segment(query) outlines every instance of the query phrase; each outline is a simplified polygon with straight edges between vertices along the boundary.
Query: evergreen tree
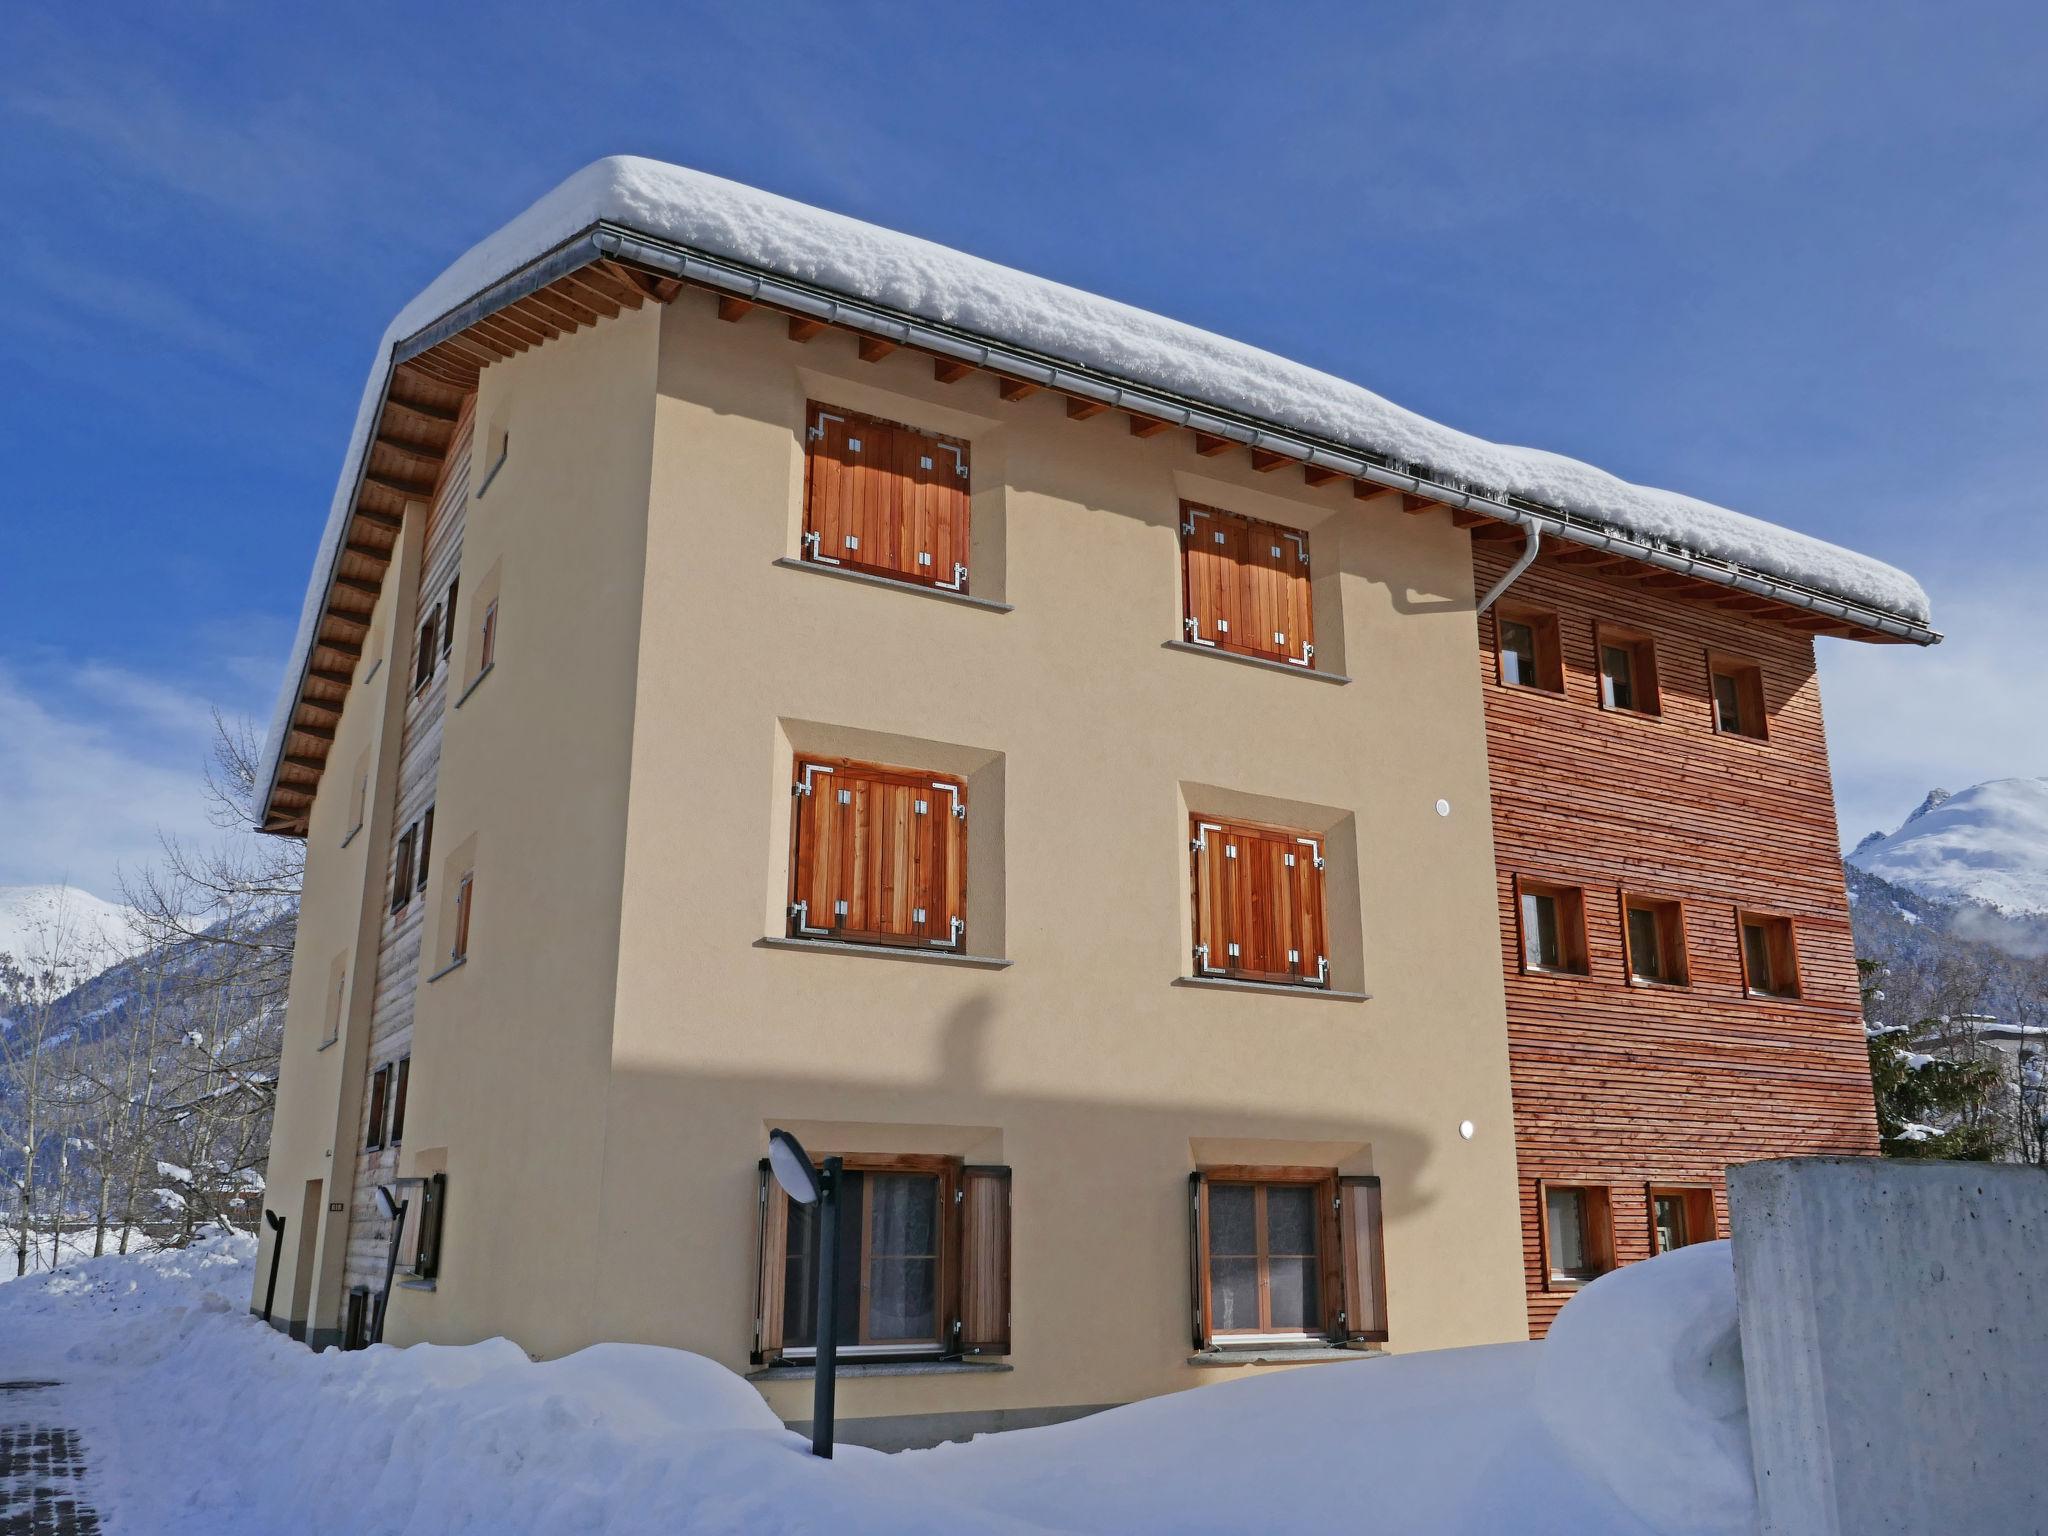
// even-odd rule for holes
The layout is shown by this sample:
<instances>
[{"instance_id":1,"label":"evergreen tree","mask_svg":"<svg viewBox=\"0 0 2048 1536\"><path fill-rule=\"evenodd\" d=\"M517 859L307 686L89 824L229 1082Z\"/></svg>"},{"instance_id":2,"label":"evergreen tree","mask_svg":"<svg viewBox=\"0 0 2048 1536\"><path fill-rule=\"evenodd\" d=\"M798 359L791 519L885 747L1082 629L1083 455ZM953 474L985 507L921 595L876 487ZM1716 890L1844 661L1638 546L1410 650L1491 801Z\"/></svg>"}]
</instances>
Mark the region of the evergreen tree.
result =
<instances>
[{"instance_id":1,"label":"evergreen tree","mask_svg":"<svg viewBox=\"0 0 2048 1536\"><path fill-rule=\"evenodd\" d=\"M1939 1059L1908 1050L1911 1032L1902 1027L1868 1024L1872 1003L1883 999L1878 983L1882 968L1877 962L1859 959L1870 1067L1883 1153L1886 1157L1991 1161L2000 1153L1994 1106L2001 1084L2000 1068L1992 1061ZM1924 1020L1923 1029L1932 1028L1936 1021Z\"/></svg>"}]
</instances>

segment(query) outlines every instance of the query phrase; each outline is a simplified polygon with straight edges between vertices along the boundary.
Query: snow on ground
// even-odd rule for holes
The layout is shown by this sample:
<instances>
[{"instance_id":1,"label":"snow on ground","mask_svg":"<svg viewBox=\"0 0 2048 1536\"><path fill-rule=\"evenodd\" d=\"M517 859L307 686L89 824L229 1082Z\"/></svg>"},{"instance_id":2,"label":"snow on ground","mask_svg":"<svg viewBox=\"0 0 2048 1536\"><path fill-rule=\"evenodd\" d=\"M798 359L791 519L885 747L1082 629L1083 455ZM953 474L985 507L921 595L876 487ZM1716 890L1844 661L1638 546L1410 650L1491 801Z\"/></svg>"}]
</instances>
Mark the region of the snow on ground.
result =
<instances>
[{"instance_id":1,"label":"snow on ground","mask_svg":"<svg viewBox=\"0 0 2048 1536\"><path fill-rule=\"evenodd\" d=\"M1916 621L1930 617L1926 592L1906 573L1853 551L1675 492L1640 486L1563 455L1486 441L1430 420L1346 380L1184 323L925 241L697 171L638 157L619 155L587 165L463 255L399 312L378 346L312 577L260 777L273 779L281 740L388 372L391 347L520 267L601 220L896 311L1328 440L1424 467L1433 476L1493 495L1513 493L1612 525L1642 540L1745 566Z\"/></svg>"},{"instance_id":2,"label":"snow on ground","mask_svg":"<svg viewBox=\"0 0 2048 1536\"><path fill-rule=\"evenodd\" d=\"M50 1375L67 1383L54 1401L82 1436L109 1536L458 1532L701 1533L1215 1533L1334 1530L1407 1536L1720 1536L1748 1530L1754 1516L1727 1244L1703 1245L1620 1271L1587 1288L1564 1310L1551 1341L1359 1360L1208 1386L1055 1426L890 1457L845 1446L831 1463L816 1461L741 1378L700 1356L648 1346L604 1345L538 1364L509 1342L314 1355L247 1315L255 1241L238 1234L159 1254L91 1262L0 1290L0 1376Z\"/></svg>"},{"instance_id":3,"label":"snow on ground","mask_svg":"<svg viewBox=\"0 0 2048 1536\"><path fill-rule=\"evenodd\" d=\"M2048 913L2048 777L2021 777L1986 782L1952 795L1937 789L1892 834L1864 839L1847 862L1891 883L1938 900L1972 899L2014 914Z\"/></svg>"}]
</instances>

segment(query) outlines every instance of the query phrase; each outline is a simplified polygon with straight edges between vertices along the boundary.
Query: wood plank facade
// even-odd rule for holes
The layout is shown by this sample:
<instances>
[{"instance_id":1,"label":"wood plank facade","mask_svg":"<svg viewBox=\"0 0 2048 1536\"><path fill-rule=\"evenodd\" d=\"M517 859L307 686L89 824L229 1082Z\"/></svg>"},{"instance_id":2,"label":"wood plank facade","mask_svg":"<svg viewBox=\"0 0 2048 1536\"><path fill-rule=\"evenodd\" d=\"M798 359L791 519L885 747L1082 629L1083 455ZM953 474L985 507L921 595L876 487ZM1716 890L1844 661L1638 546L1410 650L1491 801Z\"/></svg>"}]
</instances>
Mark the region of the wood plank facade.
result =
<instances>
[{"instance_id":1,"label":"wood plank facade","mask_svg":"<svg viewBox=\"0 0 2048 1536\"><path fill-rule=\"evenodd\" d=\"M1711 1231L1698 1231L1709 1204L1695 1195L1690 1239L1727 1232L1723 1170L1729 1163L1790 1154L1874 1154L1877 1141L1812 639L1784 627L1541 560L1479 624L1530 1322L1539 1336L1571 1294L1574 1282L1550 1279L1541 1200L1545 1183L1604 1191L1606 1262L1627 1263L1655 1252L1653 1190L1710 1191ZM1516 892L1525 887L1579 893L1584 968L1532 966ZM1497 650L1497 615L1554 618L1563 690L1508 684ZM1738 913L1789 918L1800 996L1768 997L1746 986ZM1684 984L1643 980L1627 953L1627 898L1677 904L1684 955L1659 962ZM1762 739L1717 728L1709 665L1733 656L1755 665L1769 726ZM1654 668L1655 688L1636 709L1606 708L1597 635L1627 634L1640 671ZM1487 590L1511 564L1512 545L1475 543L1475 586Z\"/></svg>"}]
</instances>

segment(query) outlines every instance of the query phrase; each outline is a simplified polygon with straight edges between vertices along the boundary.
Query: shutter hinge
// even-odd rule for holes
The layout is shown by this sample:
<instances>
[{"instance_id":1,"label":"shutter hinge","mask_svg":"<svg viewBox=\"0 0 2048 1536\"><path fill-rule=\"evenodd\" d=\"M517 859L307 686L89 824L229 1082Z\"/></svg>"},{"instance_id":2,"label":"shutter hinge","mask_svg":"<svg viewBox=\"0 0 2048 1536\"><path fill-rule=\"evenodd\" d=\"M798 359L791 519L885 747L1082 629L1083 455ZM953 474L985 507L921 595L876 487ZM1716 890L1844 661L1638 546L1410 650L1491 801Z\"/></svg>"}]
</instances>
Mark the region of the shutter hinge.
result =
<instances>
[{"instance_id":1,"label":"shutter hinge","mask_svg":"<svg viewBox=\"0 0 2048 1536\"><path fill-rule=\"evenodd\" d=\"M1181 531L1184 537L1192 537L1195 531L1195 526L1192 520L1181 524Z\"/></svg>"},{"instance_id":2,"label":"shutter hinge","mask_svg":"<svg viewBox=\"0 0 2048 1536\"><path fill-rule=\"evenodd\" d=\"M812 441L821 441L825 435L825 430L822 424L812 424L807 431L807 438Z\"/></svg>"},{"instance_id":3,"label":"shutter hinge","mask_svg":"<svg viewBox=\"0 0 2048 1536\"><path fill-rule=\"evenodd\" d=\"M816 530L804 532L801 542L804 548L814 557L821 552L821 532Z\"/></svg>"},{"instance_id":4,"label":"shutter hinge","mask_svg":"<svg viewBox=\"0 0 2048 1536\"><path fill-rule=\"evenodd\" d=\"M1315 649L1312 643L1305 643L1302 648L1304 660L1312 659L1315 653Z\"/></svg>"},{"instance_id":5,"label":"shutter hinge","mask_svg":"<svg viewBox=\"0 0 2048 1536\"><path fill-rule=\"evenodd\" d=\"M1199 619L1192 616L1184 618L1184 628L1191 638L1199 635Z\"/></svg>"},{"instance_id":6,"label":"shutter hinge","mask_svg":"<svg viewBox=\"0 0 2048 1536\"><path fill-rule=\"evenodd\" d=\"M964 1203L964 1188L956 1187L955 1194L955 1204L959 1205Z\"/></svg>"},{"instance_id":7,"label":"shutter hinge","mask_svg":"<svg viewBox=\"0 0 2048 1536\"><path fill-rule=\"evenodd\" d=\"M1318 956L1318 984L1327 984L1329 972L1329 963L1326 956Z\"/></svg>"},{"instance_id":8,"label":"shutter hinge","mask_svg":"<svg viewBox=\"0 0 2048 1536\"><path fill-rule=\"evenodd\" d=\"M1319 854L1314 857L1314 868L1320 871L1325 869L1326 865L1326 858Z\"/></svg>"}]
</instances>

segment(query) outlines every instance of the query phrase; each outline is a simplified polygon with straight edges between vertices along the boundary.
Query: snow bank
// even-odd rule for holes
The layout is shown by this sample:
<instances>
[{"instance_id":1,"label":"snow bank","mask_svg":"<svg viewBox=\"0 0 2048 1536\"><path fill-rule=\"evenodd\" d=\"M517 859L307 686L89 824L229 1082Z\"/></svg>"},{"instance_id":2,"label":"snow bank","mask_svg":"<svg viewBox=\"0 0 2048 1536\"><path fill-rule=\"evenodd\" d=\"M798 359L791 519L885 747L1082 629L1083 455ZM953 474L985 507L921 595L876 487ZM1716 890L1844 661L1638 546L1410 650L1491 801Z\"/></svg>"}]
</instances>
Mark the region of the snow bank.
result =
<instances>
[{"instance_id":1,"label":"snow bank","mask_svg":"<svg viewBox=\"0 0 2048 1536\"><path fill-rule=\"evenodd\" d=\"M1183 323L928 242L703 173L639 157L611 157L577 172L457 260L401 311L379 344L323 539L263 771L269 782L388 368L391 344L422 329L494 282L602 220L757 269L1426 469L1431 477L1495 495L1512 493L1599 520L1642 540L1734 563L1920 623L1930 616L1925 590L1903 571L1849 550L1682 494L1633 484L1587 464L1538 449L1499 445L1441 425L1346 380Z\"/></svg>"},{"instance_id":2,"label":"snow bank","mask_svg":"<svg viewBox=\"0 0 2048 1536\"><path fill-rule=\"evenodd\" d=\"M741 1378L698 1356L645 1346L605 1345L537 1365L510 1342L313 1355L245 1314L256 1244L238 1235L175 1252L97 1261L0 1291L0 1365L65 1381L51 1404L81 1431L92 1466L92 1494L118 1528L164 1536L445 1532L758 1533L1102 1533L1107 1536L1331 1530L1398 1536L1653 1536L1746 1530L1755 1513L1739 1419L1740 1369L1717 1343L1733 1312L1725 1244L1659 1259L1596 1282L1565 1308L1554 1341L1352 1361L1208 1386L1061 1425L892 1457L845 1447L833 1463L816 1462Z\"/></svg>"}]
</instances>

